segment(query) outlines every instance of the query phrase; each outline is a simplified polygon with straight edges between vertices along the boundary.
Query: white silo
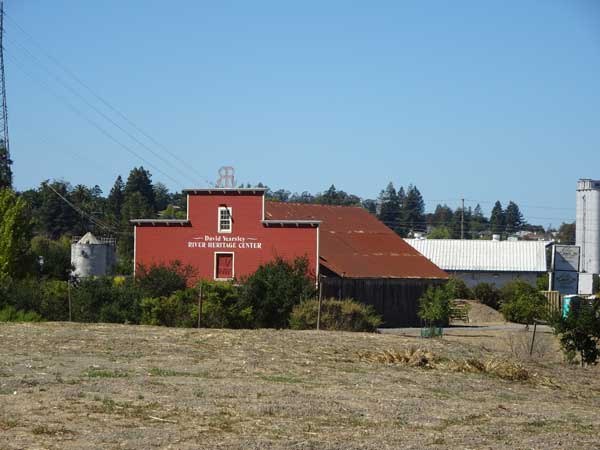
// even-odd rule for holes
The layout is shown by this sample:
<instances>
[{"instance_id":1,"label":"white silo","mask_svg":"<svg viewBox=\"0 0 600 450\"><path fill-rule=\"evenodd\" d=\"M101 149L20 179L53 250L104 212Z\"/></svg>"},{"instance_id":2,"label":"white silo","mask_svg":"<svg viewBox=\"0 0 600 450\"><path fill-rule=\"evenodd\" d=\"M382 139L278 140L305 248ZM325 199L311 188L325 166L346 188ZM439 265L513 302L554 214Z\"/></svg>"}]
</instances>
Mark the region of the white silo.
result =
<instances>
[{"instance_id":1,"label":"white silo","mask_svg":"<svg viewBox=\"0 0 600 450\"><path fill-rule=\"evenodd\" d=\"M580 247L581 251L581 272L596 274L600 274L600 180L580 179L577 185L576 222L576 245Z\"/></svg>"},{"instance_id":2,"label":"white silo","mask_svg":"<svg viewBox=\"0 0 600 450\"><path fill-rule=\"evenodd\" d=\"M116 262L115 244L114 239L108 238L97 238L90 232L89 232L71 246L71 263L74 268L73 275L77 277L102 276L108 274Z\"/></svg>"}]
</instances>

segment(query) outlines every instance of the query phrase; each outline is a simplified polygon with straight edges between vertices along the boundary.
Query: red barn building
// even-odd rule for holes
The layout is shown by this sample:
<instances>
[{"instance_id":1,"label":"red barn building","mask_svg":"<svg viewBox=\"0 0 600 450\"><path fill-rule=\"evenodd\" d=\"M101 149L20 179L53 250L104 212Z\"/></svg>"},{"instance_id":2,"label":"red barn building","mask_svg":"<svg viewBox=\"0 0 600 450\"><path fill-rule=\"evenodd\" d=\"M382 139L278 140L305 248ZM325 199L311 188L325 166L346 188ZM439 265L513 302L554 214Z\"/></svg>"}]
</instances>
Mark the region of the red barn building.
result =
<instances>
[{"instance_id":1,"label":"red barn building","mask_svg":"<svg viewBox=\"0 0 600 450\"><path fill-rule=\"evenodd\" d=\"M413 325L417 323L417 300L429 285L445 281L448 276L363 208L305 204L265 202L265 188L244 189L185 189L188 196L187 220L138 219L131 222L135 224L135 242L134 263L148 265L178 260L197 268L198 278L219 280L238 279L251 274L262 264L279 257L290 260L300 256L309 260L310 275L323 283L324 294L331 297L352 298L372 305L383 316L387 326Z\"/></svg>"}]
</instances>

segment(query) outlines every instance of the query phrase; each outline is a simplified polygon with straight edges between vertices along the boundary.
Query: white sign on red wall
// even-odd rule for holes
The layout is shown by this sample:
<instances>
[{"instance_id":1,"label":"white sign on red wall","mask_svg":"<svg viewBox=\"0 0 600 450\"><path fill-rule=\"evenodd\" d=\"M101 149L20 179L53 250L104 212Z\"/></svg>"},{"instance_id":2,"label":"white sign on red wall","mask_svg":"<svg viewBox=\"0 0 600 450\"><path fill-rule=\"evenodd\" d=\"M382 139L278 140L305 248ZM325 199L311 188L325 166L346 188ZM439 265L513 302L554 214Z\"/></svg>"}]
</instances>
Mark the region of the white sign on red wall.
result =
<instances>
[{"instance_id":1,"label":"white sign on red wall","mask_svg":"<svg viewBox=\"0 0 600 450\"><path fill-rule=\"evenodd\" d=\"M187 243L188 248L209 249L262 249L262 242L260 242L258 238L239 236L211 235L205 235L203 236L195 237Z\"/></svg>"}]
</instances>

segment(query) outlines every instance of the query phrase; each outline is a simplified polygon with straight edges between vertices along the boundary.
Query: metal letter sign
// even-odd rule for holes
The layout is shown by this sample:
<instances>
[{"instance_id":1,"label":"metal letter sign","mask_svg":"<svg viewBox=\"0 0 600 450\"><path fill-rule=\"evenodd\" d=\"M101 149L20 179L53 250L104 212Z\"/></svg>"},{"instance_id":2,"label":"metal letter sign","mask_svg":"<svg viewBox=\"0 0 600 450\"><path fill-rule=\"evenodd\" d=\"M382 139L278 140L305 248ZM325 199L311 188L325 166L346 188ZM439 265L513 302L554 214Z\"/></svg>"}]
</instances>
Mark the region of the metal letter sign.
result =
<instances>
[{"instance_id":1,"label":"metal letter sign","mask_svg":"<svg viewBox=\"0 0 600 450\"><path fill-rule=\"evenodd\" d=\"M224 166L219 169L218 174L219 174L219 178L216 183L216 188L235 188L235 171L233 167L229 166Z\"/></svg>"},{"instance_id":2,"label":"metal letter sign","mask_svg":"<svg viewBox=\"0 0 600 450\"><path fill-rule=\"evenodd\" d=\"M579 274L576 272L559 271L561 272L554 272L553 277L553 290L560 292L562 295L577 294L578 290L578 284Z\"/></svg>"}]
</instances>

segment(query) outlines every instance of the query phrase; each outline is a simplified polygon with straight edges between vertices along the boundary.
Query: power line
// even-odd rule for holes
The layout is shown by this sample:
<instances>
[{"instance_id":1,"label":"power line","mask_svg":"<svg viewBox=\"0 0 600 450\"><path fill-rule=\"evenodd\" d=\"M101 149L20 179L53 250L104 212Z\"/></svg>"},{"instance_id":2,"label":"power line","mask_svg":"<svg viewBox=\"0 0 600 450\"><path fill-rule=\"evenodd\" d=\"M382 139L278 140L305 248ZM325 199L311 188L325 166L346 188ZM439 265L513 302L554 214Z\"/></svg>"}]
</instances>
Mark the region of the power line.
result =
<instances>
[{"instance_id":1,"label":"power line","mask_svg":"<svg viewBox=\"0 0 600 450\"><path fill-rule=\"evenodd\" d=\"M172 181L177 185L183 188L183 186L180 182L140 155L134 150L116 138L109 132L93 120L86 116L80 109L75 106L65 98L52 89L45 81L38 80L27 71L15 56L9 53L7 54L16 64L16 65L24 74L35 82L42 84L44 88L48 90L56 99L63 103L75 114L79 116L116 144L160 173Z\"/></svg>"},{"instance_id":2,"label":"power line","mask_svg":"<svg viewBox=\"0 0 600 450\"><path fill-rule=\"evenodd\" d=\"M28 32L11 17L7 15L7 17L19 31L24 34L33 45L48 59L105 106L120 117L131 127L155 145L168 154L175 160L179 162L181 166L195 177L203 178L207 185L211 186L213 183L192 169L187 162L184 161L176 154L155 139L121 111L96 92L76 74L43 48L29 32ZM124 130L120 126L115 124L120 129L125 132L137 142L156 156L162 159L162 157L156 154L154 151ZM167 163L177 170L179 170L168 161ZM18 44L23 48L31 54L22 44ZM113 123L112 119L106 119ZM97 111L97 108L90 106ZM83 97L77 93L78 97Z\"/></svg>"},{"instance_id":3,"label":"power line","mask_svg":"<svg viewBox=\"0 0 600 450\"><path fill-rule=\"evenodd\" d=\"M157 158L175 170L187 177L189 175L183 174L178 167L173 164L167 159L149 147L128 131L117 123L110 117L90 102L82 95L70 86L61 78L51 73L43 63L25 47L13 39L9 39L9 41L14 43L23 49L33 61L37 64L50 76L65 89L78 98L86 105L100 116L126 135L140 146L148 151Z\"/></svg>"}]
</instances>

